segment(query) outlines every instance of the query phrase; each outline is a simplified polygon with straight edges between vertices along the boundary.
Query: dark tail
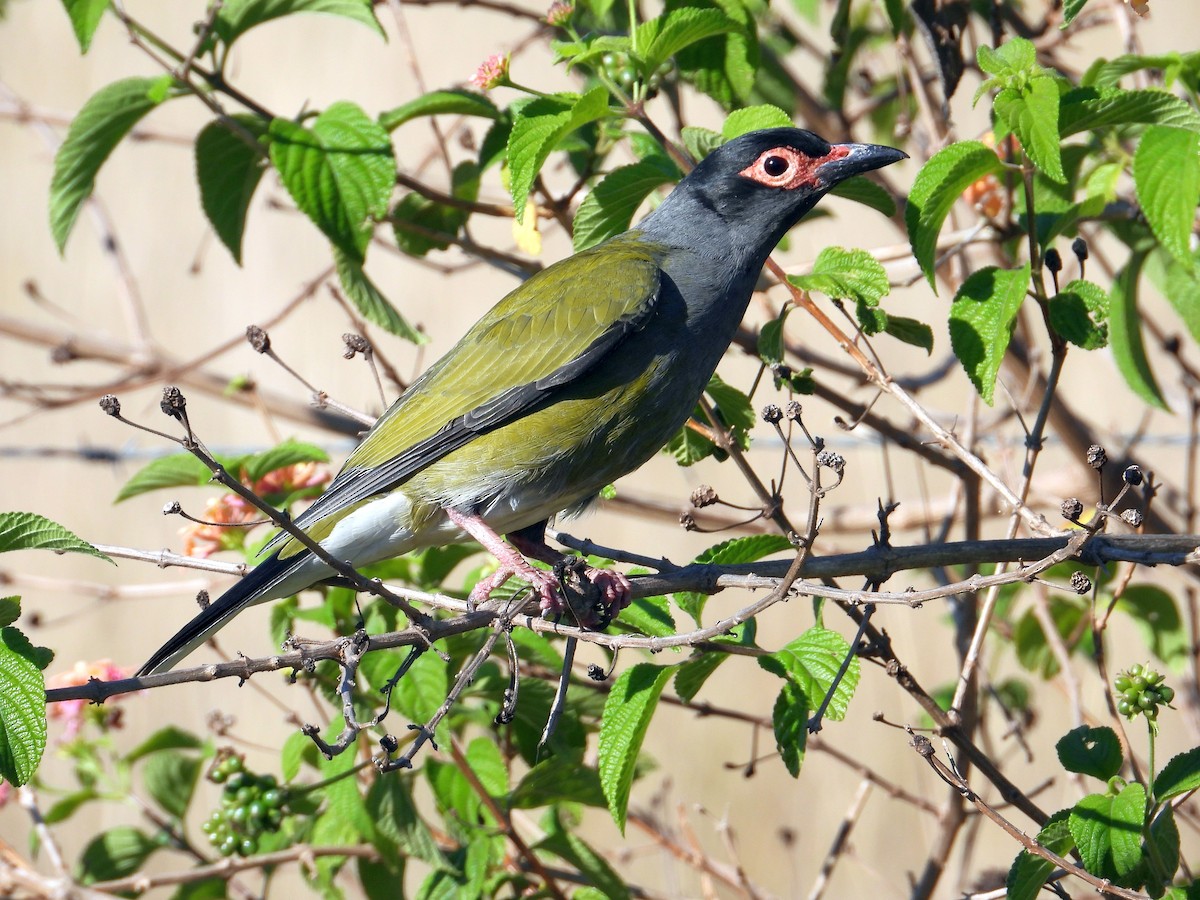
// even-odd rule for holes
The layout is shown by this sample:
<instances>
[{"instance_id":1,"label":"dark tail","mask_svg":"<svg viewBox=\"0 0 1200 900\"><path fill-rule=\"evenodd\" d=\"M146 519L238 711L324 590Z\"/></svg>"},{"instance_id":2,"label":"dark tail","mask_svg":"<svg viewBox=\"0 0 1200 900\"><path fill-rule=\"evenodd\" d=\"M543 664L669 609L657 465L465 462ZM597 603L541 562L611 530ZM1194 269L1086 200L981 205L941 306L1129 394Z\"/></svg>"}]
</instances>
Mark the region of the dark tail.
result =
<instances>
[{"instance_id":1,"label":"dark tail","mask_svg":"<svg viewBox=\"0 0 1200 900\"><path fill-rule=\"evenodd\" d=\"M188 623L152 655L136 674L140 677L169 670L223 627L244 609L258 602L308 557L308 553L301 553L282 561L276 553L258 565L214 602Z\"/></svg>"}]
</instances>

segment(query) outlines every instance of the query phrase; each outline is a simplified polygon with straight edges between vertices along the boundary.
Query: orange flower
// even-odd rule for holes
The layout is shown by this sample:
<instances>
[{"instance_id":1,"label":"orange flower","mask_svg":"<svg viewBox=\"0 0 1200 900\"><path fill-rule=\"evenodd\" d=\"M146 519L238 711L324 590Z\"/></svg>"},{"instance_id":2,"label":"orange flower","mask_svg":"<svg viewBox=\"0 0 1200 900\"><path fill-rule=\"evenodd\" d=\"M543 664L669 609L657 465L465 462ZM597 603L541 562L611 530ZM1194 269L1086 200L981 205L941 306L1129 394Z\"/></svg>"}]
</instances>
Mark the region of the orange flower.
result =
<instances>
[{"instance_id":1,"label":"orange flower","mask_svg":"<svg viewBox=\"0 0 1200 900\"><path fill-rule=\"evenodd\" d=\"M1006 195L1002 184L996 176L989 174L972 183L963 194L968 202L986 216L993 219L999 217L1004 210ZM996 146L994 132L988 132L982 138L982 142L995 150L1002 159L1016 152L1020 145L1011 134L1000 147Z\"/></svg>"},{"instance_id":2,"label":"orange flower","mask_svg":"<svg viewBox=\"0 0 1200 900\"><path fill-rule=\"evenodd\" d=\"M331 480L328 468L316 462L303 462L280 468L268 473L256 482L249 485L254 492L260 496L275 494L289 495L298 490L323 484Z\"/></svg>"},{"instance_id":3,"label":"orange flower","mask_svg":"<svg viewBox=\"0 0 1200 900\"><path fill-rule=\"evenodd\" d=\"M191 521L179 531L184 538L184 554L205 559L220 550L238 548L244 543L244 529L223 526L240 525L256 520L259 512L239 496L231 494L208 500L203 517L209 525Z\"/></svg>"},{"instance_id":4,"label":"orange flower","mask_svg":"<svg viewBox=\"0 0 1200 900\"><path fill-rule=\"evenodd\" d=\"M64 721L63 741L69 741L76 736L86 716L91 714L101 728L117 728L121 726L121 714L119 710L97 706L83 699L65 701L51 705L47 712L49 719L60 719ZM92 662L78 661L72 670L49 677L46 681L47 690L84 685L92 678L102 681L114 681L130 677L127 670L114 664L108 658ZM123 698L119 696L111 698L114 702ZM90 708L96 713L89 713Z\"/></svg>"},{"instance_id":5,"label":"orange flower","mask_svg":"<svg viewBox=\"0 0 1200 900\"><path fill-rule=\"evenodd\" d=\"M574 4L565 0L555 0L549 8L545 16L546 23L551 26L561 26L566 24L569 20L574 11Z\"/></svg>"}]
</instances>

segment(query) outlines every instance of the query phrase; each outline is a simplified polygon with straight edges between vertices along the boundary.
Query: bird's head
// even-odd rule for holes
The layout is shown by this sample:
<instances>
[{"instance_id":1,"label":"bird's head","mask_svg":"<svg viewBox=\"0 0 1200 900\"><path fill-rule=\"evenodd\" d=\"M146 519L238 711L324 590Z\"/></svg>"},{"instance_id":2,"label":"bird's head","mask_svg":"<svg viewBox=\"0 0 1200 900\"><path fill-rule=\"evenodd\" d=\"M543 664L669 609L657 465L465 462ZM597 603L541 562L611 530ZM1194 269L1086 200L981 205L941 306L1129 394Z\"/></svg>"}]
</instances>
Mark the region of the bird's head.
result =
<instances>
[{"instance_id":1,"label":"bird's head","mask_svg":"<svg viewBox=\"0 0 1200 900\"><path fill-rule=\"evenodd\" d=\"M881 145L853 143L831 144L810 131L794 128L774 128L747 133L716 148L686 176L655 214L655 226L684 232L686 237L704 238L716 224L728 230L732 241L760 250L764 257L791 227L832 187L852 176L878 169L908 157L904 152Z\"/></svg>"}]
</instances>

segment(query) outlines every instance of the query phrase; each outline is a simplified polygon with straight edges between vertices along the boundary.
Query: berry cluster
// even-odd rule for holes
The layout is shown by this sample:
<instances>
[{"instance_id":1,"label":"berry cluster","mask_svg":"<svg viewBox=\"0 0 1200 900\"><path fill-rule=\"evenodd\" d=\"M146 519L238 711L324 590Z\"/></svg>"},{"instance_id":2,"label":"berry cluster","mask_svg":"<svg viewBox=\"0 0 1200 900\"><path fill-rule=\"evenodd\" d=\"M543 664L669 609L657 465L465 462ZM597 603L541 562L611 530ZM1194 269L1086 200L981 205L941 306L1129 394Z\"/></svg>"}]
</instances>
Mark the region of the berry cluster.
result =
<instances>
[{"instance_id":1,"label":"berry cluster","mask_svg":"<svg viewBox=\"0 0 1200 900\"><path fill-rule=\"evenodd\" d=\"M225 784L220 805L202 825L202 829L221 856L228 857L237 854L244 857L258 853L260 836L265 832L274 832L279 829L287 804L286 788L280 788L274 776L267 774L257 775L245 770L241 757L229 754L214 767L209 776L212 781Z\"/></svg>"},{"instance_id":2,"label":"berry cluster","mask_svg":"<svg viewBox=\"0 0 1200 900\"><path fill-rule=\"evenodd\" d=\"M1114 681L1117 694L1117 709L1120 714L1130 720L1140 714L1144 715L1151 721L1157 718L1160 705L1169 705L1175 696L1174 690L1163 683L1164 677L1161 673L1135 663L1127 671L1118 673Z\"/></svg>"},{"instance_id":3,"label":"berry cluster","mask_svg":"<svg viewBox=\"0 0 1200 900\"><path fill-rule=\"evenodd\" d=\"M627 53L617 51L604 54L602 62L606 74L624 90L629 90L640 75L636 64ZM645 81L649 94L654 94L661 86L664 78L672 72L674 65L672 61L668 60L660 65Z\"/></svg>"}]
</instances>

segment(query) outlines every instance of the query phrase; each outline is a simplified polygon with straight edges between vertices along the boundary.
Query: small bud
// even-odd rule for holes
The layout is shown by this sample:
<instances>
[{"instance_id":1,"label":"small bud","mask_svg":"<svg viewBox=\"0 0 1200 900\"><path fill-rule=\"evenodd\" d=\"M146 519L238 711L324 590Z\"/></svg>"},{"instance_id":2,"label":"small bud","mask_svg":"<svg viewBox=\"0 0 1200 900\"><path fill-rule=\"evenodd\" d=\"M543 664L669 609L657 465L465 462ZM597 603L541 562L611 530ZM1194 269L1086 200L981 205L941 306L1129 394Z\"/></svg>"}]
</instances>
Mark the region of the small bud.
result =
<instances>
[{"instance_id":1,"label":"small bud","mask_svg":"<svg viewBox=\"0 0 1200 900\"><path fill-rule=\"evenodd\" d=\"M211 604L211 598L209 593L206 589L202 589L197 592L195 599L197 604L201 610L207 609Z\"/></svg>"},{"instance_id":2,"label":"small bud","mask_svg":"<svg viewBox=\"0 0 1200 900\"><path fill-rule=\"evenodd\" d=\"M1087 242L1081 237L1077 237L1072 243L1072 250L1074 254L1081 263L1085 261L1089 258L1089 252Z\"/></svg>"},{"instance_id":3,"label":"small bud","mask_svg":"<svg viewBox=\"0 0 1200 900\"><path fill-rule=\"evenodd\" d=\"M762 409L761 416L763 420L771 424L776 424L781 421L783 417L783 413L779 406L774 404L769 404Z\"/></svg>"},{"instance_id":4,"label":"small bud","mask_svg":"<svg viewBox=\"0 0 1200 900\"><path fill-rule=\"evenodd\" d=\"M555 0L548 9L545 16L545 20L548 25L556 27L566 25L574 11L574 5L566 0Z\"/></svg>"},{"instance_id":5,"label":"small bud","mask_svg":"<svg viewBox=\"0 0 1200 900\"><path fill-rule=\"evenodd\" d=\"M386 753L391 754L397 751L399 744L398 740L393 734L385 734L380 740L380 747Z\"/></svg>"},{"instance_id":6,"label":"small bud","mask_svg":"<svg viewBox=\"0 0 1200 900\"><path fill-rule=\"evenodd\" d=\"M179 515L182 511L182 507L179 501L175 500L172 500L163 505L162 512L163 516Z\"/></svg>"},{"instance_id":7,"label":"small bud","mask_svg":"<svg viewBox=\"0 0 1200 900\"><path fill-rule=\"evenodd\" d=\"M168 386L163 389L162 399L160 403L160 409L165 415L177 419L181 419L186 411L186 398L177 386Z\"/></svg>"},{"instance_id":8,"label":"small bud","mask_svg":"<svg viewBox=\"0 0 1200 900\"><path fill-rule=\"evenodd\" d=\"M270 339L268 333L263 329L256 325L251 325L246 328L246 336L247 340L255 351L259 353L267 353L271 348Z\"/></svg>"},{"instance_id":9,"label":"small bud","mask_svg":"<svg viewBox=\"0 0 1200 900\"><path fill-rule=\"evenodd\" d=\"M607 675L602 667L594 663L588 666L586 672L588 678L594 681L601 682L607 680Z\"/></svg>"},{"instance_id":10,"label":"small bud","mask_svg":"<svg viewBox=\"0 0 1200 900\"><path fill-rule=\"evenodd\" d=\"M692 492L690 500L693 507L698 508L703 508L718 502L719 498L717 492L710 485L701 485Z\"/></svg>"},{"instance_id":11,"label":"small bud","mask_svg":"<svg viewBox=\"0 0 1200 900\"><path fill-rule=\"evenodd\" d=\"M1056 275L1063 270L1063 264L1061 256L1059 252L1056 248L1051 247L1045 251L1044 260L1047 269Z\"/></svg>"},{"instance_id":12,"label":"small bud","mask_svg":"<svg viewBox=\"0 0 1200 900\"><path fill-rule=\"evenodd\" d=\"M686 531L692 531L696 530L696 524L694 516L688 512L680 514L679 519L680 524Z\"/></svg>"},{"instance_id":13,"label":"small bud","mask_svg":"<svg viewBox=\"0 0 1200 900\"><path fill-rule=\"evenodd\" d=\"M496 54L486 58L479 66L470 80L471 84L480 89L486 91L496 87L509 84L509 59L507 55Z\"/></svg>"},{"instance_id":14,"label":"small bud","mask_svg":"<svg viewBox=\"0 0 1200 900\"><path fill-rule=\"evenodd\" d=\"M1127 509L1122 512L1120 516L1123 521L1135 528L1140 527L1143 521L1143 515L1140 510L1134 509Z\"/></svg>"},{"instance_id":15,"label":"small bud","mask_svg":"<svg viewBox=\"0 0 1200 900\"><path fill-rule=\"evenodd\" d=\"M1088 465L1095 470L1100 471L1107 462L1107 455L1105 449L1101 446L1097 444L1093 444L1087 449L1085 457Z\"/></svg>"},{"instance_id":16,"label":"small bud","mask_svg":"<svg viewBox=\"0 0 1200 900\"><path fill-rule=\"evenodd\" d=\"M1060 508L1062 516L1071 521L1076 521L1083 512L1084 508L1083 504L1078 498L1068 498L1062 502Z\"/></svg>"},{"instance_id":17,"label":"small bud","mask_svg":"<svg viewBox=\"0 0 1200 900\"><path fill-rule=\"evenodd\" d=\"M829 450L822 450L817 454L816 459L818 465L828 467L840 476L844 471L846 463L845 459L841 455Z\"/></svg>"},{"instance_id":18,"label":"small bud","mask_svg":"<svg viewBox=\"0 0 1200 900\"><path fill-rule=\"evenodd\" d=\"M115 395L107 394L100 398L99 403L100 408L108 415L115 417L120 415L121 411L121 405L119 400Z\"/></svg>"},{"instance_id":19,"label":"small bud","mask_svg":"<svg viewBox=\"0 0 1200 900\"><path fill-rule=\"evenodd\" d=\"M1073 573L1070 579L1070 585L1073 591L1080 595L1088 594L1092 588L1092 583L1089 577L1082 572L1078 572Z\"/></svg>"},{"instance_id":20,"label":"small bud","mask_svg":"<svg viewBox=\"0 0 1200 900\"><path fill-rule=\"evenodd\" d=\"M797 401L793 400L788 402L786 409L786 416L791 421L799 421L802 414L802 405Z\"/></svg>"},{"instance_id":21,"label":"small bud","mask_svg":"<svg viewBox=\"0 0 1200 900\"><path fill-rule=\"evenodd\" d=\"M1143 473L1139 466L1135 465L1131 465L1125 469L1122 475L1123 481L1127 484L1134 486L1140 485L1143 480Z\"/></svg>"},{"instance_id":22,"label":"small bud","mask_svg":"<svg viewBox=\"0 0 1200 900\"><path fill-rule=\"evenodd\" d=\"M359 334L353 333L346 333L341 336L345 345L344 358L349 360L354 358L356 354L369 355L372 351L372 347L365 337Z\"/></svg>"}]
</instances>

